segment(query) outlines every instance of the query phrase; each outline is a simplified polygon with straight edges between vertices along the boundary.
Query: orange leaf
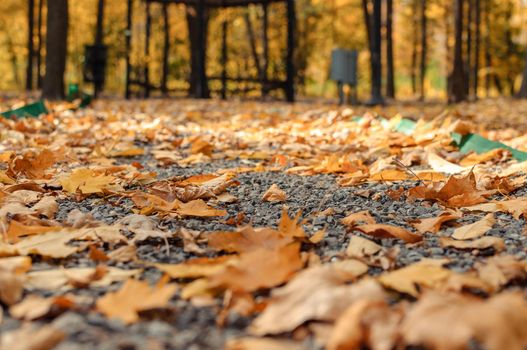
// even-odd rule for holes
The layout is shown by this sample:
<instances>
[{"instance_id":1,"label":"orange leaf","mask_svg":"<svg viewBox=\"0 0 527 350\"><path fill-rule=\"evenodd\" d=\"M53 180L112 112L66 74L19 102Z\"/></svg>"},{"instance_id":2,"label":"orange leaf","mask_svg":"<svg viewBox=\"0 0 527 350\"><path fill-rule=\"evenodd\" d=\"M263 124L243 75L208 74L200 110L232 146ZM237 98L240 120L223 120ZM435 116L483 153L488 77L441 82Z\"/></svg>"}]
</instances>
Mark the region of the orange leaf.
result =
<instances>
[{"instance_id":1,"label":"orange leaf","mask_svg":"<svg viewBox=\"0 0 527 350\"><path fill-rule=\"evenodd\" d=\"M397 238L403 240L408 243L415 243L420 241L424 238L419 235L402 228L390 225L384 224L373 224L369 225L363 225L355 227L354 229L368 235L379 238Z\"/></svg>"}]
</instances>

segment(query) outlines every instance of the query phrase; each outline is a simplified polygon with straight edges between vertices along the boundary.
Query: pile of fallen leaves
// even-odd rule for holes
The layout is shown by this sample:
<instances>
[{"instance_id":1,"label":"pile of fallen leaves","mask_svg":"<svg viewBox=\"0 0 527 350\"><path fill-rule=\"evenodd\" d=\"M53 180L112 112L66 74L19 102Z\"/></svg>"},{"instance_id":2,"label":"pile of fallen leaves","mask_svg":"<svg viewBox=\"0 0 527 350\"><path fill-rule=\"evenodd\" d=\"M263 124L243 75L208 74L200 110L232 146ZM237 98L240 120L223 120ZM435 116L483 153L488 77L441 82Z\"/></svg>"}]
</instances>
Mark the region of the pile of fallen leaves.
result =
<instances>
[{"instance_id":1,"label":"pile of fallen leaves","mask_svg":"<svg viewBox=\"0 0 527 350\"><path fill-rule=\"evenodd\" d=\"M505 149L479 154L461 154L452 143L450 132L475 132L475 126L445 114L417 127L412 135L399 134L390 127L400 116L384 124L371 113L357 119L354 111L323 106L232 104L185 102L119 102L100 103L95 110L55 112L37 119L3 120L0 135L0 302L4 316L26 321L22 328L0 334L0 348L53 348L67 336L54 326L33 321L51 320L69 309L81 313L98 313L129 325L164 308L171 313L171 301L178 298L194 305L210 306L221 300L216 326L221 327L232 312L253 318L246 337L228 340L228 349L301 349L306 338L327 349L391 349L414 345L432 349L465 349L475 342L486 349L524 349L527 345L527 302L524 288L527 277L527 262L506 254L504 238L486 235L496 222L496 212L506 213L523 222L527 211L527 199L515 194L526 183L527 164L515 162ZM329 259L317 255L317 248L325 240L325 231L310 232L300 216L284 208L279 222L254 228L243 212L231 216L225 208L239 200L228 191L239 184L236 177L241 173L264 171L303 175L334 174L340 186L353 186L373 182L401 182L400 189L387 193L392 199L405 200L417 206L439 206L443 212L434 218L416 218L405 227L378 223L370 211L353 212L341 221L348 228L349 244L342 247L340 255ZM467 251L481 258L473 268L463 273L448 269L449 259L425 259L402 268L395 263L394 251L380 244L384 240L400 240L411 250L431 234L437 236L442 247ZM111 223L99 221L77 209L64 216L58 215L61 203L89 198L117 206L129 206L130 215ZM219 160L252 160L248 165L187 177L162 178L149 169L173 166L187 167ZM163 242L159 249L182 249L193 257L178 264L142 261L135 252L139 243L153 239ZM220 217L233 229L225 232L169 231L163 222ZM286 204L288 194L275 183L260 200ZM145 269L156 269L164 275L155 285L141 279ZM113 286L97 298L85 298L77 290ZM484 213L479 221L463 225L463 218L472 213ZM93 267L71 267L79 256L90 260ZM522 136L511 132L506 142L515 146ZM452 235L445 235L444 226L455 227Z\"/></svg>"}]
</instances>

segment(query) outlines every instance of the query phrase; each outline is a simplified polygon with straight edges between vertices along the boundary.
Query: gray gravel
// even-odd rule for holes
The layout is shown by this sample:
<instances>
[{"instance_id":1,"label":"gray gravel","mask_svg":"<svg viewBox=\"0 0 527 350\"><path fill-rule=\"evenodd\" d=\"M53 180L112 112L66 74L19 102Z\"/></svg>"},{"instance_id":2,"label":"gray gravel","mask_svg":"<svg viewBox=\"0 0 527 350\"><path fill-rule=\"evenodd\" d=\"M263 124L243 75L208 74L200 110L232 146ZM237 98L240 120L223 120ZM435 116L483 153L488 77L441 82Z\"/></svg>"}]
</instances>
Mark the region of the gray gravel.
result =
<instances>
[{"instance_id":1,"label":"gray gravel","mask_svg":"<svg viewBox=\"0 0 527 350\"><path fill-rule=\"evenodd\" d=\"M385 223L413 229L407 222L417 218L436 217L442 210L437 204L422 202L408 203L404 198L395 202L385 192L399 188L401 184L388 184L374 183L345 188L338 185L335 176L329 175L305 176L288 175L281 172L262 172L258 173L243 173L238 175L239 186L230 188L229 192L238 198L237 203L223 205L231 218L242 212L246 214L246 223L254 226L275 227L280 217L283 205L288 205L290 214L302 210L302 216L306 221L305 230L310 233L326 227L328 237L316 247L316 252L324 259L330 259L344 251L351 236L361 234L357 232L349 232L339 221L349 213L368 209L379 223ZM215 307L195 307L177 297L171 303L172 313L154 313L146 316L152 318L127 327L118 322L109 320L96 313L67 312L52 322L68 334L68 338L57 349L221 349L225 339L243 334L251 319L234 315L228 318L224 328L218 328L215 323L217 312L222 305L219 298ZM387 248L399 248L396 265L402 267L425 258L448 258L453 262L448 266L457 271L465 271L483 256L495 254L492 250L479 252L478 256L469 251L440 248L438 235L427 234L421 244L409 246L395 239L374 240ZM111 224L132 213L132 203L125 199L117 203L96 198L89 198L79 202L61 200L57 217L62 222L74 208L89 213L96 219ZM526 259L527 238L523 233L524 219L516 220L509 215L499 213L497 217L497 224L487 235L505 238L506 252ZM181 239L169 239L170 249L168 253L162 239L149 239L139 244L138 255L142 260L170 263L177 263L192 258L192 254L183 252ZM202 231L232 230L236 228L225 223L225 218L214 218L177 220L168 218L159 223L167 229L174 231L181 227ZM160 178L208 173L221 169L248 165L235 161L217 161L207 164L199 164L187 169L175 166L151 169L157 171ZM276 184L288 194L287 203L271 203L262 201L262 195L272 184ZM64 266L94 266L85 252L66 261ZM0 327L1 331L17 328L21 322L6 317ZM153 283L161 276L160 272L154 269L146 269L143 277ZM89 288L75 292L96 298L107 290ZM64 264L60 261L38 262L36 268ZM463 224L477 221L483 215L470 215L462 219ZM334 215L320 217L315 214L330 208L334 209ZM119 268L134 268L134 264L118 263ZM132 159L146 164L148 158ZM372 274L380 273L380 269L370 269ZM410 182L403 185L408 188L416 184ZM443 232L450 233L454 228L448 228ZM111 291L119 287L111 286ZM41 320L46 324L51 320Z\"/></svg>"}]
</instances>

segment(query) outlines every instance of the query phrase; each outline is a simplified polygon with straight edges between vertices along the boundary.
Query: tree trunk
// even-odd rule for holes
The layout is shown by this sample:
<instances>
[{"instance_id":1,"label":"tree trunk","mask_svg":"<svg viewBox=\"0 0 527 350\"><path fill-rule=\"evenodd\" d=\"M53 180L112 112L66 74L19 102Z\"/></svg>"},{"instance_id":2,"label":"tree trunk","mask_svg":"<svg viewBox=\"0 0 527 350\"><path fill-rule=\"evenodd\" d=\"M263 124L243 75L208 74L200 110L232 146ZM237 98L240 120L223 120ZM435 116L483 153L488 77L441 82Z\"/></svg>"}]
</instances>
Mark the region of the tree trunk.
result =
<instances>
[{"instance_id":1,"label":"tree trunk","mask_svg":"<svg viewBox=\"0 0 527 350\"><path fill-rule=\"evenodd\" d=\"M381 91L382 79L382 62L381 45L382 47L381 38L381 10L382 12L381 4L381 0L373 0L372 27L372 42L370 55L371 71L371 99L368 104L375 105L384 103Z\"/></svg>"},{"instance_id":2,"label":"tree trunk","mask_svg":"<svg viewBox=\"0 0 527 350\"><path fill-rule=\"evenodd\" d=\"M462 51L463 47L463 10L464 0L455 0L455 39L454 58L451 82L452 80L451 88L449 92L449 102L454 103L460 102L466 100L467 96L466 85L466 79L464 69L464 64Z\"/></svg>"},{"instance_id":3,"label":"tree trunk","mask_svg":"<svg viewBox=\"0 0 527 350\"><path fill-rule=\"evenodd\" d=\"M468 15L467 17L465 30L466 32L466 38L465 42L466 48L465 74L466 79L465 88L467 92L467 96L470 96L471 92L470 90L471 86L471 73L470 75L472 64L472 24L473 4L473 0L467 0L467 11Z\"/></svg>"},{"instance_id":4,"label":"tree trunk","mask_svg":"<svg viewBox=\"0 0 527 350\"><path fill-rule=\"evenodd\" d=\"M252 23L250 16L250 14L247 9L244 14L244 19L246 27L247 33L247 38L248 38L255 67L257 71L257 76L261 78L262 74L260 59L259 55L257 51L256 39L253 28Z\"/></svg>"},{"instance_id":5,"label":"tree trunk","mask_svg":"<svg viewBox=\"0 0 527 350\"><path fill-rule=\"evenodd\" d=\"M209 18L208 13L204 5L204 1L200 0L197 5L187 5L186 14L190 43L191 68L189 86L190 84L189 96L196 98L208 98L210 95L206 75L206 58L207 44L208 22Z\"/></svg>"},{"instance_id":6,"label":"tree trunk","mask_svg":"<svg viewBox=\"0 0 527 350\"><path fill-rule=\"evenodd\" d=\"M37 31L38 43L36 55L37 55L37 60L36 64L37 72L36 71L37 77L37 85L38 89L42 89L42 82L43 78L41 70L42 70L42 54L43 42L44 42L42 33L43 21L43 9L45 0L39 0L38 14L37 27L38 25Z\"/></svg>"},{"instance_id":7,"label":"tree trunk","mask_svg":"<svg viewBox=\"0 0 527 350\"><path fill-rule=\"evenodd\" d=\"M368 47L371 53L372 49L372 21L369 9L369 0L362 0L362 4L364 20L367 37L368 43Z\"/></svg>"},{"instance_id":8,"label":"tree trunk","mask_svg":"<svg viewBox=\"0 0 527 350\"><path fill-rule=\"evenodd\" d=\"M169 18L168 3L164 3L162 8L163 12L164 34L163 59L162 72L161 84L161 88L162 92L165 97L168 95L168 86L169 64L170 42L170 27Z\"/></svg>"},{"instance_id":9,"label":"tree trunk","mask_svg":"<svg viewBox=\"0 0 527 350\"><path fill-rule=\"evenodd\" d=\"M68 18L68 0L48 0L47 26L46 53L46 73L44 78L42 96L47 99L56 100L64 98L64 75L66 66L67 46Z\"/></svg>"},{"instance_id":10,"label":"tree trunk","mask_svg":"<svg viewBox=\"0 0 527 350\"><path fill-rule=\"evenodd\" d=\"M28 30L27 45L28 55L27 59L26 80L26 90L31 91L33 88L33 72L35 52L34 47L34 10L35 4L34 0L28 0L27 5L28 3Z\"/></svg>"},{"instance_id":11,"label":"tree trunk","mask_svg":"<svg viewBox=\"0 0 527 350\"><path fill-rule=\"evenodd\" d=\"M479 74L480 56L481 29L481 7L480 0L475 0L475 40L474 59L474 63L472 76L473 90L474 98L477 99L478 97Z\"/></svg>"},{"instance_id":12,"label":"tree trunk","mask_svg":"<svg viewBox=\"0 0 527 350\"><path fill-rule=\"evenodd\" d=\"M393 0L386 0L386 70L387 68L386 77L386 96L389 98L395 98L394 70L394 61L393 38Z\"/></svg>"},{"instance_id":13,"label":"tree trunk","mask_svg":"<svg viewBox=\"0 0 527 350\"><path fill-rule=\"evenodd\" d=\"M411 65L411 69L410 76L411 74L412 93L415 95L417 92L417 56L418 38L418 34L417 30L418 26L418 20L417 15L418 11L418 0L413 0L413 26L415 29L413 32L412 44Z\"/></svg>"},{"instance_id":14,"label":"tree trunk","mask_svg":"<svg viewBox=\"0 0 527 350\"><path fill-rule=\"evenodd\" d=\"M486 72L485 79L485 83L486 97L490 96L491 73L491 69L490 38L490 16L491 0L485 0L485 6L484 10L485 14L484 19L486 32L485 30L485 51L484 49L485 67Z\"/></svg>"},{"instance_id":15,"label":"tree trunk","mask_svg":"<svg viewBox=\"0 0 527 350\"><path fill-rule=\"evenodd\" d=\"M520 88L516 95L516 97L521 98L527 98L527 49L524 55L524 66L523 70L521 87Z\"/></svg>"},{"instance_id":16,"label":"tree trunk","mask_svg":"<svg viewBox=\"0 0 527 350\"><path fill-rule=\"evenodd\" d=\"M425 94L425 81L427 62L427 21L426 8L427 10L426 0L421 0L421 47L420 70L420 100L424 100Z\"/></svg>"},{"instance_id":17,"label":"tree trunk","mask_svg":"<svg viewBox=\"0 0 527 350\"><path fill-rule=\"evenodd\" d=\"M146 98L150 97L151 88L150 79L150 71L149 67L151 58L150 57L150 50L151 30L152 24L151 9L150 4L149 2L146 3L145 32L144 57L145 61L143 69L144 89L144 97Z\"/></svg>"}]
</instances>

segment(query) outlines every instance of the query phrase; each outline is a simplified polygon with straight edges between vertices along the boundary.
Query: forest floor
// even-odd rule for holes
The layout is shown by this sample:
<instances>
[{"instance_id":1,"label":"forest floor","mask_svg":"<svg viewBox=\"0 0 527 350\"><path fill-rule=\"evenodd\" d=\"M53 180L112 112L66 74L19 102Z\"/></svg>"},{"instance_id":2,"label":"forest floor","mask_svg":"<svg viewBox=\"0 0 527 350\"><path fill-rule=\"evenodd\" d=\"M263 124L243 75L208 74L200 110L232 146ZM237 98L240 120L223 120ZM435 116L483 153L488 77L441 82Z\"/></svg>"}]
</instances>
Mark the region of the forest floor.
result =
<instances>
[{"instance_id":1,"label":"forest floor","mask_svg":"<svg viewBox=\"0 0 527 350\"><path fill-rule=\"evenodd\" d=\"M276 103L164 100L119 101L103 100L86 109L71 110L69 105L57 104L51 114L34 119L0 120L0 230L0 349L338 349L417 347L429 349L479 348L490 349L524 349L527 345L527 164L516 161L506 149L495 149L480 153L463 153L452 141L452 133L475 133L526 152L527 102L510 100L487 100L456 106L399 104L381 108L349 107L301 103L293 105ZM400 133L394 129L403 117L419 121L413 132Z\"/></svg>"}]
</instances>

